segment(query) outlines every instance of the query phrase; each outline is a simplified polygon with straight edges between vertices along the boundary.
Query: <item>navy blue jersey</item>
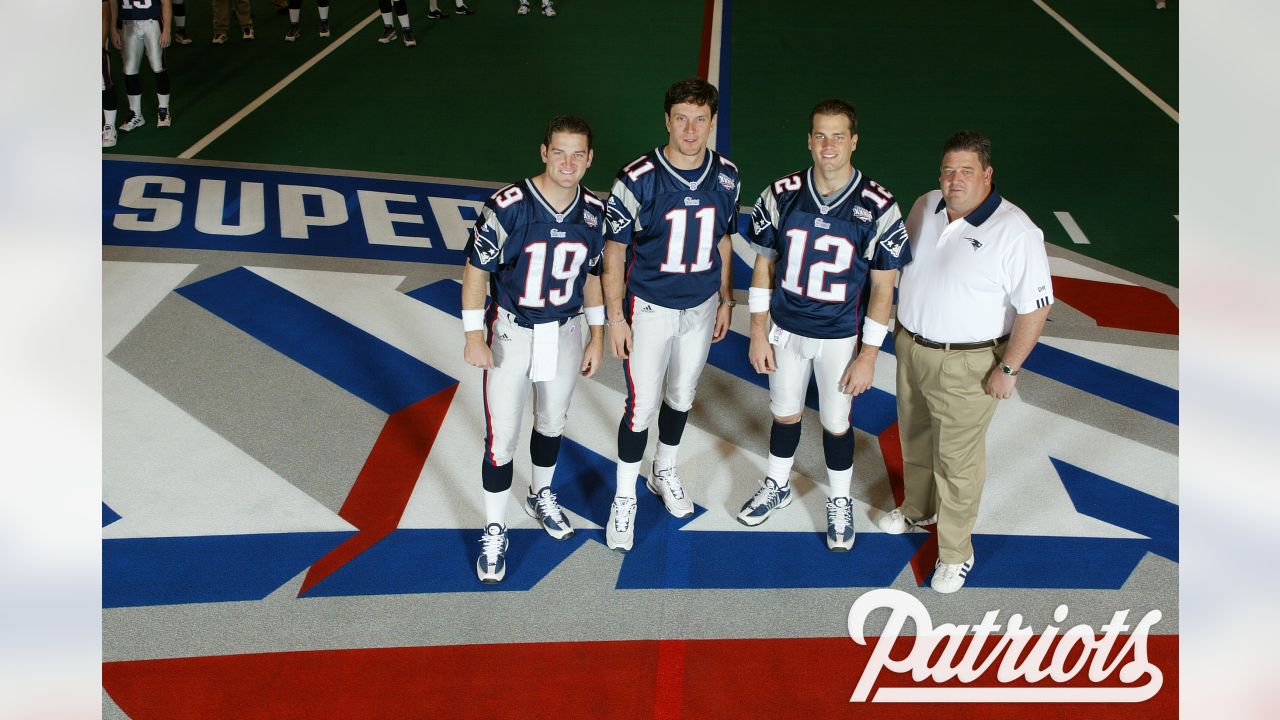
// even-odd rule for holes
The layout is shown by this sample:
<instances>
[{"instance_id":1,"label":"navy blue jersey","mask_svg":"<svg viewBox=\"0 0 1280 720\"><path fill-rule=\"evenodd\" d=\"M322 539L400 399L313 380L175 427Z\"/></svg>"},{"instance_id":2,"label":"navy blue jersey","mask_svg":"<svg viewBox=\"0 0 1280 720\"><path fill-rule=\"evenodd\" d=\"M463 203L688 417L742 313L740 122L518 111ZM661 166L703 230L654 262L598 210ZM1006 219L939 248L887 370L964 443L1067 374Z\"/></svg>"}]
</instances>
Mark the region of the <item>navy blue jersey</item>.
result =
<instances>
[{"instance_id":1,"label":"navy blue jersey","mask_svg":"<svg viewBox=\"0 0 1280 720\"><path fill-rule=\"evenodd\" d=\"M775 261L775 286L769 311L774 322L786 331L812 338L846 338L859 334L870 290L869 271L898 269L910 261L911 253L901 213L890 192L856 170L848 188L829 205L824 203L815 188L812 169L782 177L763 191L753 209L749 240L757 252Z\"/></svg>"},{"instance_id":2,"label":"navy blue jersey","mask_svg":"<svg viewBox=\"0 0 1280 720\"><path fill-rule=\"evenodd\" d=\"M122 21L162 20L162 0L118 0L118 16Z\"/></svg>"},{"instance_id":3,"label":"navy blue jersey","mask_svg":"<svg viewBox=\"0 0 1280 720\"><path fill-rule=\"evenodd\" d=\"M556 213L538 191L530 178L522 182L502 188L486 201L464 250L471 264L490 273L490 294L498 305L529 324L563 320L581 312L586 274L600 274L604 239L605 205L598 197L579 187L577 197L563 213Z\"/></svg>"},{"instance_id":4,"label":"navy blue jersey","mask_svg":"<svg viewBox=\"0 0 1280 720\"><path fill-rule=\"evenodd\" d=\"M689 180L666 161L662 148L657 148L624 167L617 176L608 203L609 239L627 245L626 283L628 293L669 308L685 309L700 305L719 290L722 262L717 243L733 231L739 197L739 174L735 165L708 148L704 166Z\"/></svg>"}]
</instances>

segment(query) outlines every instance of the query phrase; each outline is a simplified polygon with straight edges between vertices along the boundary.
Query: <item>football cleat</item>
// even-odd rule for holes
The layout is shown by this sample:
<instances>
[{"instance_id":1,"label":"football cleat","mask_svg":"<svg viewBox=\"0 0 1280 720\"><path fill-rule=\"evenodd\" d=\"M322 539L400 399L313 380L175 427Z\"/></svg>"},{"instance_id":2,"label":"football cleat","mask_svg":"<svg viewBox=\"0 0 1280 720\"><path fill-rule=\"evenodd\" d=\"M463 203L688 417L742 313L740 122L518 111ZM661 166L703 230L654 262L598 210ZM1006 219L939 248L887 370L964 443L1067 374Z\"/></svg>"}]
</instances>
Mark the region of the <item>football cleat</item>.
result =
<instances>
[{"instance_id":1,"label":"football cleat","mask_svg":"<svg viewBox=\"0 0 1280 720\"><path fill-rule=\"evenodd\" d=\"M189 45L193 42L190 36L186 33L185 28L178 27L174 29L172 36L172 41L182 45Z\"/></svg>"},{"instance_id":2,"label":"football cleat","mask_svg":"<svg viewBox=\"0 0 1280 720\"><path fill-rule=\"evenodd\" d=\"M288 42L294 42L299 38L301 33L299 24L291 24L291 25L284 39Z\"/></svg>"},{"instance_id":3,"label":"football cleat","mask_svg":"<svg viewBox=\"0 0 1280 720\"><path fill-rule=\"evenodd\" d=\"M853 523L852 500L848 497L828 498L827 507L827 526L826 541L829 550L837 552L847 552L853 547L855 540L855 534Z\"/></svg>"},{"instance_id":4,"label":"football cleat","mask_svg":"<svg viewBox=\"0 0 1280 720\"><path fill-rule=\"evenodd\" d=\"M517 9L517 13L521 15L527 15L530 11L529 6L525 3L521 3Z\"/></svg>"},{"instance_id":5,"label":"football cleat","mask_svg":"<svg viewBox=\"0 0 1280 720\"><path fill-rule=\"evenodd\" d=\"M406 47L415 47L417 43L412 33L411 29L406 28L403 32L404 39L404 43Z\"/></svg>"},{"instance_id":6,"label":"football cleat","mask_svg":"<svg viewBox=\"0 0 1280 720\"><path fill-rule=\"evenodd\" d=\"M321 20L319 26L319 36L323 38L328 38L331 34L330 25L328 20Z\"/></svg>"},{"instance_id":7,"label":"football cleat","mask_svg":"<svg viewBox=\"0 0 1280 720\"><path fill-rule=\"evenodd\" d=\"M227 34L224 32L218 32L213 35L211 40L212 44L217 45L221 45L226 43L227 39Z\"/></svg>"},{"instance_id":8,"label":"football cleat","mask_svg":"<svg viewBox=\"0 0 1280 720\"><path fill-rule=\"evenodd\" d=\"M385 24L378 40L379 44L386 44L392 42L398 37L394 27Z\"/></svg>"},{"instance_id":9,"label":"football cleat","mask_svg":"<svg viewBox=\"0 0 1280 720\"><path fill-rule=\"evenodd\" d=\"M934 591L945 594L954 593L963 587L968 573L973 567L975 558L972 554L966 562L957 564L942 563L940 559L935 564L935 572L931 581L931 586Z\"/></svg>"},{"instance_id":10,"label":"football cleat","mask_svg":"<svg viewBox=\"0 0 1280 720\"><path fill-rule=\"evenodd\" d=\"M675 467L660 469L655 460L650 476L646 481L646 487L653 493L661 498L668 512L678 518L690 517L693 513L693 503L688 497L680 481Z\"/></svg>"},{"instance_id":11,"label":"football cleat","mask_svg":"<svg viewBox=\"0 0 1280 720\"><path fill-rule=\"evenodd\" d=\"M119 126L120 131L130 132L145 125L145 121L141 114L131 114L129 118L124 123Z\"/></svg>"},{"instance_id":12,"label":"football cleat","mask_svg":"<svg viewBox=\"0 0 1280 720\"><path fill-rule=\"evenodd\" d=\"M463 4L455 6L455 14L464 16L469 15L475 15L474 11L470 9L467 5Z\"/></svg>"},{"instance_id":13,"label":"football cleat","mask_svg":"<svg viewBox=\"0 0 1280 720\"><path fill-rule=\"evenodd\" d=\"M567 539L572 536L574 532L557 501L555 494L547 487L536 493L531 492L527 495L524 508L529 515L540 523L549 536L557 540Z\"/></svg>"},{"instance_id":14,"label":"football cleat","mask_svg":"<svg viewBox=\"0 0 1280 720\"><path fill-rule=\"evenodd\" d=\"M168 108L159 108L157 112L157 127L171 127L171 115Z\"/></svg>"},{"instance_id":15,"label":"football cleat","mask_svg":"<svg viewBox=\"0 0 1280 720\"><path fill-rule=\"evenodd\" d=\"M102 142L102 147L107 148L114 147L117 143L117 131L112 125L104 125L101 138Z\"/></svg>"},{"instance_id":16,"label":"football cleat","mask_svg":"<svg viewBox=\"0 0 1280 720\"><path fill-rule=\"evenodd\" d=\"M253 26L247 26L242 29L242 40L251 41L255 39L255 32Z\"/></svg>"},{"instance_id":17,"label":"football cleat","mask_svg":"<svg viewBox=\"0 0 1280 720\"><path fill-rule=\"evenodd\" d=\"M505 553L508 548L508 539L505 527L497 523L490 523L485 527L480 542L482 546L482 551L476 562L476 570L479 580L484 583L498 583L505 577Z\"/></svg>"},{"instance_id":18,"label":"football cleat","mask_svg":"<svg viewBox=\"0 0 1280 720\"><path fill-rule=\"evenodd\" d=\"M542 10L542 14L547 17L553 17L557 14L555 10L551 3L543 3Z\"/></svg>"},{"instance_id":19,"label":"football cleat","mask_svg":"<svg viewBox=\"0 0 1280 720\"><path fill-rule=\"evenodd\" d=\"M608 548L625 552L632 548L634 539L634 521L637 505L636 499L627 497L615 497L611 506L606 528L606 543Z\"/></svg>"},{"instance_id":20,"label":"football cleat","mask_svg":"<svg viewBox=\"0 0 1280 720\"><path fill-rule=\"evenodd\" d=\"M789 485L780 485L771 478L765 477L756 493L743 505L737 516L739 522L748 526L757 526L769 518L774 511L786 507L791 503L793 496Z\"/></svg>"},{"instance_id":21,"label":"football cleat","mask_svg":"<svg viewBox=\"0 0 1280 720\"><path fill-rule=\"evenodd\" d=\"M441 11L437 9L435 10L430 10L427 14L428 19L438 20L445 19L448 17Z\"/></svg>"}]
</instances>

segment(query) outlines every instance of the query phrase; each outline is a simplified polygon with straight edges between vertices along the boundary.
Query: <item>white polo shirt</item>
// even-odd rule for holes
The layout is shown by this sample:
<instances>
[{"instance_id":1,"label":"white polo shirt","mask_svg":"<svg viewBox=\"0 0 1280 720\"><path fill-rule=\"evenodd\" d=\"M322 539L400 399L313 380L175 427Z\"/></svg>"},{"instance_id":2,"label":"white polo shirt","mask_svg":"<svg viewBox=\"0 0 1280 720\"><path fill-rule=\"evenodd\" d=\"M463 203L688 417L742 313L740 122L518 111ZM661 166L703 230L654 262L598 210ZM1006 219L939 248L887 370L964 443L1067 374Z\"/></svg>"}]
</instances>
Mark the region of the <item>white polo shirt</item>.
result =
<instances>
[{"instance_id":1,"label":"white polo shirt","mask_svg":"<svg viewBox=\"0 0 1280 720\"><path fill-rule=\"evenodd\" d=\"M897 316L899 324L930 340L945 343L980 342L1009 334L1016 314L1025 314L1053 303L1052 285L1042 232L1019 207L1001 197L994 187L985 201L966 216L950 223L941 190L934 190L917 199L908 217L907 228L913 260L901 270Z\"/></svg>"}]
</instances>

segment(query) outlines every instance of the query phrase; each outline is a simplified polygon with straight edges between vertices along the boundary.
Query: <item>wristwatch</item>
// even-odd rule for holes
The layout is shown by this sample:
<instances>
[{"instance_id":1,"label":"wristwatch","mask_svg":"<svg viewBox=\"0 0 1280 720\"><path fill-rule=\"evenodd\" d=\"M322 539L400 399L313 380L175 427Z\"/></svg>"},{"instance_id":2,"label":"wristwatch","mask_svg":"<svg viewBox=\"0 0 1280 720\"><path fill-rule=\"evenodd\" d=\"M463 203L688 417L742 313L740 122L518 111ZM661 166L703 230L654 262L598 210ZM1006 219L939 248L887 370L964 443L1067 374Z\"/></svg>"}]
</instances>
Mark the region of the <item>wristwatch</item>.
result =
<instances>
[{"instance_id":1,"label":"wristwatch","mask_svg":"<svg viewBox=\"0 0 1280 720\"><path fill-rule=\"evenodd\" d=\"M1014 376L1019 374L1020 370L1015 370L1007 364L1001 362L999 366L1002 372L1007 375Z\"/></svg>"},{"instance_id":2,"label":"wristwatch","mask_svg":"<svg viewBox=\"0 0 1280 720\"><path fill-rule=\"evenodd\" d=\"M736 307L737 303L736 299L732 298L726 299L720 299L720 305L727 305L732 308L732 307Z\"/></svg>"}]
</instances>

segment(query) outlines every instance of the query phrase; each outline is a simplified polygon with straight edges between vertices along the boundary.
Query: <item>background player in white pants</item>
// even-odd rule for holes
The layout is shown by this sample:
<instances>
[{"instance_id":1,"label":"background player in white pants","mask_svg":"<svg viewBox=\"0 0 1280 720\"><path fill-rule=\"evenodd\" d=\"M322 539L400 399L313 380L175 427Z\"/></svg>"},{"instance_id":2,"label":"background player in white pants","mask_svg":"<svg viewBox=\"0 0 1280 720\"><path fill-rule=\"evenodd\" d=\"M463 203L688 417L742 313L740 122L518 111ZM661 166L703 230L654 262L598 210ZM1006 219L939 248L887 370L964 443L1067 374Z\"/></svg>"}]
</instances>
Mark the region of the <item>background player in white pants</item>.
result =
<instances>
[{"instance_id":1,"label":"background player in white pants","mask_svg":"<svg viewBox=\"0 0 1280 720\"><path fill-rule=\"evenodd\" d=\"M592 159L592 132L584 119L560 115L550 122L540 149L545 172L500 190L486 202L465 250L468 259L463 274L462 303L466 362L484 369L484 397L487 431L482 472L485 500L485 525L476 570L481 582L495 583L505 577L507 540L505 514L513 473L512 461L525 405L532 386L536 410L529 448L533 465L529 492L523 506L553 538L564 539L574 534L550 487L577 374L591 377L602 363L604 314L599 276L602 263L605 205L579 184ZM585 300L590 339L585 345L579 319ZM494 301L483 311L486 285Z\"/></svg>"},{"instance_id":2,"label":"background player in white pants","mask_svg":"<svg viewBox=\"0 0 1280 720\"><path fill-rule=\"evenodd\" d=\"M750 240L758 253L749 294L751 321L749 359L757 372L770 373L772 425L768 471L759 489L744 505L737 518L745 525L756 526L793 499L788 481L801 429L800 422L811 374L816 378L829 486L826 542L831 551L848 551L854 544L851 486L854 440L850 425L851 399L869 389L892 306L897 269L911 260L902 216L890 192L853 168L850 158L857 144L857 116L852 104L828 99L811 110L808 143L814 166L779 179L764 190L754 206Z\"/></svg>"},{"instance_id":3,"label":"background player in white pants","mask_svg":"<svg viewBox=\"0 0 1280 720\"><path fill-rule=\"evenodd\" d=\"M157 127L169 127L171 123L169 108L170 87L162 50L170 45L170 28L172 9L170 0L114 0L112 6L112 45L121 51L130 116L118 129L129 133L145 124L141 111L141 82L139 71L144 52L154 74L158 102Z\"/></svg>"},{"instance_id":4,"label":"background player in white pants","mask_svg":"<svg viewBox=\"0 0 1280 720\"><path fill-rule=\"evenodd\" d=\"M717 88L699 78L679 81L668 89L664 103L668 142L626 165L618 174L609 199L609 227L603 280L612 353L624 360L628 394L618 433L617 484L605 535L608 547L628 551L634 540L635 485L654 415L658 417L659 439L647 487L662 498L669 513L682 518L694 511L676 472L676 454L710 344L727 336L733 304L730 255L739 195L739 176L736 166L707 147L718 104Z\"/></svg>"}]
</instances>

